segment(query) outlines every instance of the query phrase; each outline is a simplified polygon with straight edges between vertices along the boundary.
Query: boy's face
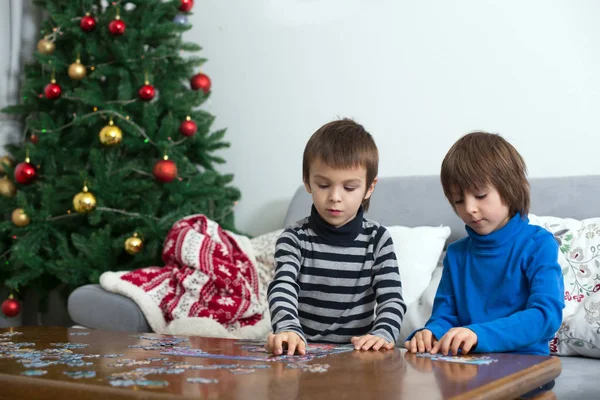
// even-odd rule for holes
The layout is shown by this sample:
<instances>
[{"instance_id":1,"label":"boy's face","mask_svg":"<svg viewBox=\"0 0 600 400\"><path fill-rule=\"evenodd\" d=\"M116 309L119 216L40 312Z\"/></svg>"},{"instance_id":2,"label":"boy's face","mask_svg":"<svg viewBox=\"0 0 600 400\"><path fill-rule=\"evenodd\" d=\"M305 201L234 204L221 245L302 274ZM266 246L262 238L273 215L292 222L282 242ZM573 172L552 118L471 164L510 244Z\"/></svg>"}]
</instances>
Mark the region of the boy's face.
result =
<instances>
[{"instance_id":1,"label":"boy's face","mask_svg":"<svg viewBox=\"0 0 600 400\"><path fill-rule=\"evenodd\" d=\"M452 199L455 209L457 213L464 223L480 235L487 235L501 228L506 225L510 218L509 213L509 208L503 201L497 189L493 185L488 185L487 187L474 193L466 191L462 194L457 193L453 194Z\"/></svg>"},{"instance_id":2,"label":"boy's face","mask_svg":"<svg viewBox=\"0 0 600 400\"><path fill-rule=\"evenodd\" d=\"M367 190L366 183L366 170L363 166L347 169L335 169L329 166L320 160L315 160L310 166L309 182L305 182L306 189L312 196L313 202L320 216L330 224L336 227L341 227L354 218L363 200L370 197L374 189L377 180L376 178Z\"/></svg>"}]
</instances>

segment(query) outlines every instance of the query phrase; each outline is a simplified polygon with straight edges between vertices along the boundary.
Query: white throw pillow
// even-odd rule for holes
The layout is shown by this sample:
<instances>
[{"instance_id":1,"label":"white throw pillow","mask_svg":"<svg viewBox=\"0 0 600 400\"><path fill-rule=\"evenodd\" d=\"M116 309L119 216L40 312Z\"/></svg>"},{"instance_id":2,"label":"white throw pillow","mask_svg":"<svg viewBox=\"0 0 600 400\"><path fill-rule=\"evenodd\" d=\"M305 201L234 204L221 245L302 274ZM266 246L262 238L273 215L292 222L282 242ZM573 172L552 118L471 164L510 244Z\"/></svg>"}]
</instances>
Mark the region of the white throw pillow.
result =
<instances>
[{"instance_id":1,"label":"white throw pillow","mask_svg":"<svg viewBox=\"0 0 600 400\"><path fill-rule=\"evenodd\" d=\"M600 218L592 218L581 220L548 216L538 216L529 214L530 223L541 226L553 234L559 245L560 250L558 260L563 272L565 309L563 311L563 321L561 327L550 344L551 353L562 355L580 355L600 358Z\"/></svg>"},{"instance_id":2,"label":"white throw pillow","mask_svg":"<svg viewBox=\"0 0 600 400\"><path fill-rule=\"evenodd\" d=\"M438 263L431 276L431 280L419 300L412 303L407 309L402 325L401 330L397 344L398 347L403 347L404 342L409 335L416 330L424 327L431 316L434 301L441 278L443 270L443 261L446 252L443 251L440 256Z\"/></svg>"},{"instance_id":3,"label":"white throw pillow","mask_svg":"<svg viewBox=\"0 0 600 400\"><path fill-rule=\"evenodd\" d=\"M448 226L432 227L425 226L412 228L401 226L390 226L386 227L391 235L393 241L401 278L403 291L403 298L408 308L413 303L419 300L431 281L432 273L436 267L441 254L444 248L447 239L450 235L451 231Z\"/></svg>"}]
</instances>

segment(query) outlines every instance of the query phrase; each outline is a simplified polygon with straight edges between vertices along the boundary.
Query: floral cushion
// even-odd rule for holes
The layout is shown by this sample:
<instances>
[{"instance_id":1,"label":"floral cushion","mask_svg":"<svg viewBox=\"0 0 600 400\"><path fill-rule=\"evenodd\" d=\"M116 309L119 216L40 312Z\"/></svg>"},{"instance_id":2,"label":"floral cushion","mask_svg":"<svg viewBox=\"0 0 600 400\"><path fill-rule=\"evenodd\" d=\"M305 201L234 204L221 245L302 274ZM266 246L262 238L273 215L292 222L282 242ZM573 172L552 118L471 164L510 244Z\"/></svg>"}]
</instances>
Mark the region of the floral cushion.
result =
<instances>
[{"instance_id":1,"label":"floral cushion","mask_svg":"<svg viewBox=\"0 0 600 400\"><path fill-rule=\"evenodd\" d=\"M600 218L593 218L582 220L552 217L540 217L530 214L530 222L543 227L553 234L559 245L559 262L563 273L565 292L564 291L565 306L562 325L550 344L551 353L559 355L577 355L600 358Z\"/></svg>"}]
</instances>

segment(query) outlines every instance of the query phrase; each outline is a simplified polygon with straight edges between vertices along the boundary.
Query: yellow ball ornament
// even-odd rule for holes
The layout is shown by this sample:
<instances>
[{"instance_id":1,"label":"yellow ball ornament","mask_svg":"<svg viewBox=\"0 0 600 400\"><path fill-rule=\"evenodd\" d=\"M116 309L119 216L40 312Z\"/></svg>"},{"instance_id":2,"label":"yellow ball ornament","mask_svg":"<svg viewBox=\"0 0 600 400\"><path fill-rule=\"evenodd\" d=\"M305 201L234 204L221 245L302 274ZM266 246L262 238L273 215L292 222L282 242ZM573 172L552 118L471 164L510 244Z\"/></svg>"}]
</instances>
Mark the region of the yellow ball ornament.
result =
<instances>
[{"instance_id":1,"label":"yellow ball ornament","mask_svg":"<svg viewBox=\"0 0 600 400\"><path fill-rule=\"evenodd\" d=\"M47 55L52 54L55 49L55 43L45 38L43 38L38 41L37 46L37 50L41 53Z\"/></svg>"},{"instance_id":2,"label":"yellow ball ornament","mask_svg":"<svg viewBox=\"0 0 600 400\"><path fill-rule=\"evenodd\" d=\"M5 173L5 165L11 167L13 166L13 162L10 158L9 156L4 156L0 157L0 173Z\"/></svg>"},{"instance_id":3,"label":"yellow ball ornament","mask_svg":"<svg viewBox=\"0 0 600 400\"><path fill-rule=\"evenodd\" d=\"M68 74L71 79L75 80L79 80L83 79L86 75L87 73L86 66L81 63L79 58L74 63L70 64L70 65L68 69Z\"/></svg>"},{"instance_id":4,"label":"yellow ball ornament","mask_svg":"<svg viewBox=\"0 0 600 400\"><path fill-rule=\"evenodd\" d=\"M13 222L16 226L21 227L27 226L30 222L30 217L26 214L22 208L18 208L13 211L13 212L11 217Z\"/></svg>"},{"instance_id":5,"label":"yellow ball ornament","mask_svg":"<svg viewBox=\"0 0 600 400\"><path fill-rule=\"evenodd\" d=\"M13 182L10 180L6 176L2 178L0 178L0 194L4 197L11 198L15 196L16 192L16 188Z\"/></svg>"},{"instance_id":6,"label":"yellow ball ornament","mask_svg":"<svg viewBox=\"0 0 600 400\"><path fill-rule=\"evenodd\" d=\"M137 233L134 233L134 235L125 240L124 247L127 252L131 255L133 255L137 254L141 251L143 247L143 243L142 239L138 237Z\"/></svg>"},{"instance_id":7,"label":"yellow ball ornament","mask_svg":"<svg viewBox=\"0 0 600 400\"><path fill-rule=\"evenodd\" d=\"M94 210L96 206L96 199L94 195L88 191L87 186L83 186L83 191L74 196L73 201L73 205L76 212L82 214L88 213Z\"/></svg>"},{"instance_id":8,"label":"yellow ball ornament","mask_svg":"<svg viewBox=\"0 0 600 400\"><path fill-rule=\"evenodd\" d=\"M106 146L115 146L121 143L122 139L122 130L113 123L112 118L107 126L103 127L99 134L100 142Z\"/></svg>"}]
</instances>

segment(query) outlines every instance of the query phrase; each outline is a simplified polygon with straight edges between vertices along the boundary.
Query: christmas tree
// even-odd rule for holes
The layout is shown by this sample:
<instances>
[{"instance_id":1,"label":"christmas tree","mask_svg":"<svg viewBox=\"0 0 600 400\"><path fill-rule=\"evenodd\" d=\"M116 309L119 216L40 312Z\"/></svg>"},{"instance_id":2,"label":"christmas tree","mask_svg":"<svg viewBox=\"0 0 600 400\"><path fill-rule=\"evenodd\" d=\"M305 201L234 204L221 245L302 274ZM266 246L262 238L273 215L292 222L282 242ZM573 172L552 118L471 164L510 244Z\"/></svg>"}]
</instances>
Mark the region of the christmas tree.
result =
<instances>
[{"instance_id":1,"label":"christmas tree","mask_svg":"<svg viewBox=\"0 0 600 400\"><path fill-rule=\"evenodd\" d=\"M47 11L34 61L25 68L21 104L8 107L2 111L21 119L23 124L22 142L7 146L9 154L0 160L0 209L6 220L0 224L0 282L14 294L32 288L42 293L60 287L67 291L84 284L96 282L104 271L128 270L161 264L161 250L166 233L178 219L191 214L204 214L226 229L234 230L233 208L241 193L230 184L234 177L216 172L215 165L225 161L213 152L228 146L223 140L225 130L211 131L214 116L200 108L210 94L211 80L198 69L206 60L190 54L202 50L198 45L182 41L182 33L190 28L187 18L193 6L193 0L133 0L110 2L95 0L40 0L34 2Z\"/></svg>"}]
</instances>

